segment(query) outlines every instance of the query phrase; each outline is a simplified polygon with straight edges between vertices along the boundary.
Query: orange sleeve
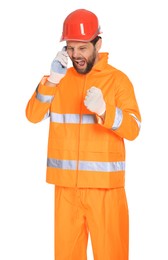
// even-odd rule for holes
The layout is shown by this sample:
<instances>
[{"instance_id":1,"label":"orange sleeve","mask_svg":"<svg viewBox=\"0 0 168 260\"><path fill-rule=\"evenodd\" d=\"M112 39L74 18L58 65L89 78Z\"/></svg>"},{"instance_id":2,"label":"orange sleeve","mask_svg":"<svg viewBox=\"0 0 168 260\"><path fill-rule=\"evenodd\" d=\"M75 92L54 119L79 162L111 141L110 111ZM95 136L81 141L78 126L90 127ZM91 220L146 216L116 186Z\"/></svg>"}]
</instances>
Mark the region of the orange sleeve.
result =
<instances>
[{"instance_id":1,"label":"orange sleeve","mask_svg":"<svg viewBox=\"0 0 168 260\"><path fill-rule=\"evenodd\" d=\"M50 109L50 106L55 94L56 87L50 87L45 85L46 80L48 76L44 76L40 82L36 90L33 94L29 101L26 107L26 116L29 121L33 123L36 123L41 121L45 118L47 114Z\"/></svg>"},{"instance_id":2,"label":"orange sleeve","mask_svg":"<svg viewBox=\"0 0 168 260\"><path fill-rule=\"evenodd\" d=\"M114 97L108 97L106 100L106 112L104 121L102 121L98 120L98 123L105 127L109 129L121 137L130 140L134 140L138 135L140 130L141 118L138 105L136 99L134 91L132 84L126 75L124 75L120 81L117 85L116 84ZM117 116L117 111L121 112L120 113L119 112ZM118 120L117 118L118 115Z\"/></svg>"}]
</instances>

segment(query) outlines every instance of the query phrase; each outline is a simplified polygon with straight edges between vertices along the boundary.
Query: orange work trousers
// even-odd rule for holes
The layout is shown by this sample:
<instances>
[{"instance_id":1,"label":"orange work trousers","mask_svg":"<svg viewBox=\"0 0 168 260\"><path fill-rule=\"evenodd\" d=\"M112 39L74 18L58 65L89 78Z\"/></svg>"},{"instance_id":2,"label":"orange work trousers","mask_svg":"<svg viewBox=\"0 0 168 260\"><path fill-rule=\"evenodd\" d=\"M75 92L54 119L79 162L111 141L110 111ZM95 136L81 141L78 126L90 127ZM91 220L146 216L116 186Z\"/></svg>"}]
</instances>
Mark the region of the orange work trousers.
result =
<instances>
[{"instance_id":1,"label":"orange work trousers","mask_svg":"<svg viewBox=\"0 0 168 260\"><path fill-rule=\"evenodd\" d=\"M55 260L87 260L87 252L88 234L90 234L92 249L93 250L94 260L128 260L129 229L129 221L127 201L124 188L110 189L100 189L78 188L66 188L57 186L55 189Z\"/></svg>"}]
</instances>

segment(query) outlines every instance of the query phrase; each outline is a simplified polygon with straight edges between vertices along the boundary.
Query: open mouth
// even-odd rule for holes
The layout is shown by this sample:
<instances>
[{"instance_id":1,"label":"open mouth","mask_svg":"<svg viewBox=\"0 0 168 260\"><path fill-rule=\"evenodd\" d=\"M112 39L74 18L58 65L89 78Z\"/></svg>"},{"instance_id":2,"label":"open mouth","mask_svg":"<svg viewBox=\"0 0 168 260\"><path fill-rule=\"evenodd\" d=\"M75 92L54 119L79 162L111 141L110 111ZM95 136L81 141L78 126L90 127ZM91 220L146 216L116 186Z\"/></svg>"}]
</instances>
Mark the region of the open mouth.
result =
<instances>
[{"instance_id":1,"label":"open mouth","mask_svg":"<svg viewBox=\"0 0 168 260\"><path fill-rule=\"evenodd\" d=\"M83 68L84 67L86 63L85 60L75 60L73 61L78 68Z\"/></svg>"}]
</instances>

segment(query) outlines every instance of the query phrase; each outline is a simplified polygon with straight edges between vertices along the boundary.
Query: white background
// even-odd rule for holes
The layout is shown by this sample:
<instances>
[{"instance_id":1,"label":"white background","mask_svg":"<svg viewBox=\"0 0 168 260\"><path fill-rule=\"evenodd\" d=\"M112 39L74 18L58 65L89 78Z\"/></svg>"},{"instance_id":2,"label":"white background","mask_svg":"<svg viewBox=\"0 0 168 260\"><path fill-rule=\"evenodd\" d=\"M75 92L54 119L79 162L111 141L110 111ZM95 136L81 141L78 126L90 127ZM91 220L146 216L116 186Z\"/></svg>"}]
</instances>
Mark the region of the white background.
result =
<instances>
[{"instance_id":1,"label":"white background","mask_svg":"<svg viewBox=\"0 0 168 260\"><path fill-rule=\"evenodd\" d=\"M1 75L0 98L1 119L0 135L0 260L7 260L13 259L22 260L53 260L53 254L54 192L54 187L45 182L48 127L48 120L35 125L28 122L25 116L25 109L28 101L42 76L49 73L50 64L56 53L63 46L59 42L62 30L62 24L65 17L72 11L78 8L86 8L96 13L99 18L102 31L103 42L102 51L108 51L110 63L127 74L133 83L142 117L142 127L139 137L132 142L126 141L127 157L126 180L126 187L130 216L130 260L149 260L168 259L167 241L168 227L168 198L167 179L168 169L167 165L168 157L167 147L168 143L167 105L168 69L168 42L167 35L168 29L167 0L120 0L116 1L110 0L97 1L89 0L63 0L59 1L49 0L22 1L18 0L7 0L0 4L1 15L0 20L0 71ZM88 259L93 260L91 248L89 243L88 254Z\"/></svg>"}]
</instances>

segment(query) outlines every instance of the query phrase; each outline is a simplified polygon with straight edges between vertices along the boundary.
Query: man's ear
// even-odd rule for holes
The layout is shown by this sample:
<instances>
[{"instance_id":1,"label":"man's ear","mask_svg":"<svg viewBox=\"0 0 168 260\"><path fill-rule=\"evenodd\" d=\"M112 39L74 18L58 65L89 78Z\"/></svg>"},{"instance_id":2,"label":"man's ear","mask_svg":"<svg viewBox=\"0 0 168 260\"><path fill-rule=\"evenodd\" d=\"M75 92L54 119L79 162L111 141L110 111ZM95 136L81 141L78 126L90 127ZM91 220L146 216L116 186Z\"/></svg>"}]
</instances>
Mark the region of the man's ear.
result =
<instances>
[{"instance_id":1,"label":"man's ear","mask_svg":"<svg viewBox=\"0 0 168 260\"><path fill-rule=\"evenodd\" d=\"M99 39L96 43L95 47L97 51L97 53L100 49L102 45L102 38L99 38Z\"/></svg>"}]
</instances>

